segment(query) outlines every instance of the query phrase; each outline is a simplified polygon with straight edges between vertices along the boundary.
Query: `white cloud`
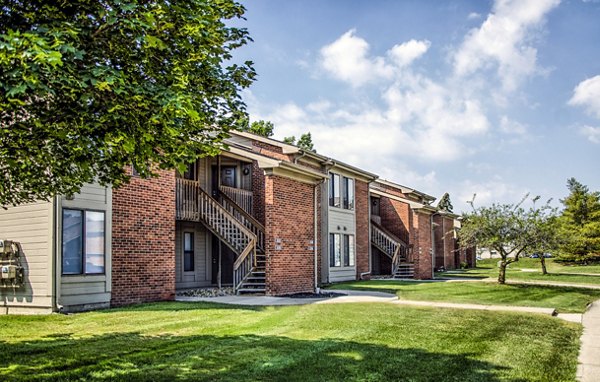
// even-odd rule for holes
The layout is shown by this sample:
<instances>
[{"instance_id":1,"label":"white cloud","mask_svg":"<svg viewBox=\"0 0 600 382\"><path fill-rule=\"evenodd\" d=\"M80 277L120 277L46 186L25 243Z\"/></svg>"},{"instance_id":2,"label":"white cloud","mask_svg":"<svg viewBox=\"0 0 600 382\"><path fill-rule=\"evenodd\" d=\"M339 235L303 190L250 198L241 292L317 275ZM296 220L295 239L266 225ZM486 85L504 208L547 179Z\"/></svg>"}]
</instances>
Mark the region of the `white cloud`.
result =
<instances>
[{"instance_id":1,"label":"white cloud","mask_svg":"<svg viewBox=\"0 0 600 382\"><path fill-rule=\"evenodd\" d=\"M497 0L492 11L480 27L472 30L468 33L459 49L453 56L454 73L460 77L468 76L480 70L486 70L497 67L497 74L501 82L504 91L511 92L515 90L523 78L541 72L537 65L537 51L531 44L531 37L535 31L545 20L546 15L559 4L560 0Z\"/></svg>"},{"instance_id":2,"label":"white cloud","mask_svg":"<svg viewBox=\"0 0 600 382\"><path fill-rule=\"evenodd\" d=\"M409 65L415 60L425 54L429 48L431 44L429 40L420 41L412 39L409 41L393 47L388 51L388 55L395 64L399 67L404 67Z\"/></svg>"},{"instance_id":3,"label":"white cloud","mask_svg":"<svg viewBox=\"0 0 600 382\"><path fill-rule=\"evenodd\" d=\"M506 116L502 116L500 122L500 128L503 133L518 135L522 136L527 134L527 126L517 121L511 119Z\"/></svg>"},{"instance_id":4,"label":"white cloud","mask_svg":"<svg viewBox=\"0 0 600 382\"><path fill-rule=\"evenodd\" d=\"M580 128L580 133L586 137L590 142L595 143L600 143L600 127L595 127L587 125L585 125Z\"/></svg>"},{"instance_id":5,"label":"white cloud","mask_svg":"<svg viewBox=\"0 0 600 382\"><path fill-rule=\"evenodd\" d=\"M339 38L331 44L324 46L321 50L321 63L324 69L331 73L335 78L349 83L353 86L358 87L370 81L381 77L390 78L394 70L386 64L383 57L368 58L369 44L362 38L355 36L355 30L353 29L345 33Z\"/></svg>"},{"instance_id":6,"label":"white cloud","mask_svg":"<svg viewBox=\"0 0 600 382\"><path fill-rule=\"evenodd\" d=\"M585 107L587 112L595 117L600 118L600 75L587 79L581 82L575 87L573 96L568 102L569 105L581 106Z\"/></svg>"},{"instance_id":7,"label":"white cloud","mask_svg":"<svg viewBox=\"0 0 600 382\"><path fill-rule=\"evenodd\" d=\"M367 41L355 35L356 31L352 28L332 43L321 48L320 52L321 56L320 65L335 78L348 83L355 88L383 79L391 79L398 74L401 69L409 66L417 59L426 53L431 44L427 39L421 41L412 39L406 42L394 46L386 52L386 56L369 56L370 47Z\"/></svg>"},{"instance_id":8,"label":"white cloud","mask_svg":"<svg viewBox=\"0 0 600 382\"><path fill-rule=\"evenodd\" d=\"M480 14L476 12L471 12L467 17L467 19L472 20L481 18L481 14Z\"/></svg>"}]
</instances>

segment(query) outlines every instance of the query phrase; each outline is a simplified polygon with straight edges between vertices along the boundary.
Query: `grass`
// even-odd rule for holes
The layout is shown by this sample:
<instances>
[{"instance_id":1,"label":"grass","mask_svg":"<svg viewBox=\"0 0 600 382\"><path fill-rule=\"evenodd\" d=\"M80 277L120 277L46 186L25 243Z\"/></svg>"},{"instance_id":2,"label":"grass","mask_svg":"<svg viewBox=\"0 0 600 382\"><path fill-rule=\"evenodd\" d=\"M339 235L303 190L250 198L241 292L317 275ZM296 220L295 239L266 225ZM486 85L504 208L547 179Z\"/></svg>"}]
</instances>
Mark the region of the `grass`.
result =
<instances>
[{"instance_id":1,"label":"grass","mask_svg":"<svg viewBox=\"0 0 600 382\"><path fill-rule=\"evenodd\" d=\"M560 313L584 312L588 304L600 298L600 290L565 287L559 287L535 285L518 285L512 284L502 285L486 282L424 282L388 280L373 280L371 281L359 281L335 284L330 288L335 289L379 290L397 294L400 299L426 301L438 301L458 303L471 303L493 305L510 305L554 308Z\"/></svg>"},{"instance_id":2,"label":"grass","mask_svg":"<svg viewBox=\"0 0 600 382\"><path fill-rule=\"evenodd\" d=\"M586 266L578 265L568 265L556 262L552 259L546 259L549 274L543 275L541 271L540 259L523 258L518 261L509 265L506 276L507 280L550 282L554 282L576 284L583 284L600 285L600 265L590 265ZM485 259L477 261L477 267L473 269L469 269L459 273L449 272L442 272L435 274L439 277L443 277L454 278L458 277L477 278L491 278L496 279L498 276L497 259ZM585 275L577 273L587 273Z\"/></svg>"},{"instance_id":3,"label":"grass","mask_svg":"<svg viewBox=\"0 0 600 382\"><path fill-rule=\"evenodd\" d=\"M115 380L138 381L380 381L401 380L417 382L434 381L498 382L503 381L574 381L581 326L540 315L400 307L389 304L348 304L253 308L247 308L201 303L156 303L115 310L101 311L74 315L26 316L0 316L0 381L106 381Z\"/></svg>"}]
</instances>

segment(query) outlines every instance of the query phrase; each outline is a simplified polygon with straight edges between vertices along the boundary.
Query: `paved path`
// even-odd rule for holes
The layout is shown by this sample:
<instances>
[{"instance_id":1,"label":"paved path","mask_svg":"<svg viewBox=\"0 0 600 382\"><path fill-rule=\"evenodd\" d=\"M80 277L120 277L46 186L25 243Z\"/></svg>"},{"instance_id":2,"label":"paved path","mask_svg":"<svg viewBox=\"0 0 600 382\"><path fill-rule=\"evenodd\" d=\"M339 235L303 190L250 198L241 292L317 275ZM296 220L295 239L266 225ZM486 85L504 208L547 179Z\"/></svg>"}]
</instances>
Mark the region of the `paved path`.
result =
<instances>
[{"instance_id":1,"label":"paved path","mask_svg":"<svg viewBox=\"0 0 600 382\"><path fill-rule=\"evenodd\" d=\"M301 298L281 297L259 296L237 296L237 295L214 297L177 297L177 301L182 301L195 302L200 301L249 306L276 306L293 305L318 304L354 303L374 302L418 306L478 310L499 311L506 311L536 313L550 315L555 315L555 309L550 308L527 307L498 305L466 304L441 302L406 300L399 300L395 294L373 291L339 290L332 290L332 292L343 294L343 296L328 298Z\"/></svg>"},{"instance_id":2,"label":"paved path","mask_svg":"<svg viewBox=\"0 0 600 382\"><path fill-rule=\"evenodd\" d=\"M595 382L600 381L600 299L591 305L587 312L583 314L583 318L582 323L584 327L583 333L581 339L581 345L578 362L577 379L582 382Z\"/></svg>"}]
</instances>

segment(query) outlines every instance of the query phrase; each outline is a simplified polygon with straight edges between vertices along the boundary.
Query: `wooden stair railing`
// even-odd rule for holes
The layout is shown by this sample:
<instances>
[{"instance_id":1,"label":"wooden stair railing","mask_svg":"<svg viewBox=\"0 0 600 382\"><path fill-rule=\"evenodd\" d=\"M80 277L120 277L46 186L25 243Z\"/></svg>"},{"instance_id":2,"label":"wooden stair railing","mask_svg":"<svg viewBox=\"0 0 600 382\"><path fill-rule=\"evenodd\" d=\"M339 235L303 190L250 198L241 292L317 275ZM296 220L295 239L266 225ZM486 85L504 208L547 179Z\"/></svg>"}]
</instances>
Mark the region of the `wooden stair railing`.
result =
<instances>
[{"instance_id":1,"label":"wooden stair railing","mask_svg":"<svg viewBox=\"0 0 600 382\"><path fill-rule=\"evenodd\" d=\"M403 261L407 261L408 247L404 242L396 237L395 236L376 224L372 224L371 235L371 243L386 255L392 259L392 274L395 274L399 266Z\"/></svg>"},{"instance_id":2,"label":"wooden stair railing","mask_svg":"<svg viewBox=\"0 0 600 382\"><path fill-rule=\"evenodd\" d=\"M238 188L225 186L221 185L219 188L220 193L225 195L234 202L249 215L253 215L253 193L254 192Z\"/></svg>"},{"instance_id":3,"label":"wooden stair railing","mask_svg":"<svg viewBox=\"0 0 600 382\"><path fill-rule=\"evenodd\" d=\"M265 229L263 225L239 205L225 193L221 192L219 196L221 204L226 210L255 235L257 239L256 244L257 248L264 252L265 246Z\"/></svg>"},{"instance_id":4,"label":"wooden stair railing","mask_svg":"<svg viewBox=\"0 0 600 382\"><path fill-rule=\"evenodd\" d=\"M236 291L241 285L256 265L257 241L257 236L217 201L201 188L198 182L177 177L176 184L176 215L179 220L197 221L202 223L224 243L238 255L234 265L234 287Z\"/></svg>"}]
</instances>

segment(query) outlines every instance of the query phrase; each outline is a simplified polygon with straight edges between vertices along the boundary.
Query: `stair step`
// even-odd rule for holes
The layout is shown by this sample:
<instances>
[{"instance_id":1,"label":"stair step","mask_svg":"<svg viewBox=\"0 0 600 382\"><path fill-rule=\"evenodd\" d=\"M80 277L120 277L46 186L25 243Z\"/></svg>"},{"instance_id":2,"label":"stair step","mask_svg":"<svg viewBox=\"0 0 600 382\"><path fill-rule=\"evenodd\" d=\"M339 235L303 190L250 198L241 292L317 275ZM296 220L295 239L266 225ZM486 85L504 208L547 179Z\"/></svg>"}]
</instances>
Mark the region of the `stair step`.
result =
<instances>
[{"instance_id":1,"label":"stair step","mask_svg":"<svg viewBox=\"0 0 600 382\"><path fill-rule=\"evenodd\" d=\"M256 280L264 282L265 281L265 277L259 276L249 276L246 278L246 282L250 282L251 280L258 281Z\"/></svg>"},{"instance_id":2,"label":"stair step","mask_svg":"<svg viewBox=\"0 0 600 382\"><path fill-rule=\"evenodd\" d=\"M245 289L242 288L238 289L238 294L247 294L264 295L265 293L265 289Z\"/></svg>"},{"instance_id":3,"label":"stair step","mask_svg":"<svg viewBox=\"0 0 600 382\"><path fill-rule=\"evenodd\" d=\"M264 288L266 285L264 281L262 282L251 282L253 283L245 282L242 287L243 288Z\"/></svg>"}]
</instances>

